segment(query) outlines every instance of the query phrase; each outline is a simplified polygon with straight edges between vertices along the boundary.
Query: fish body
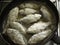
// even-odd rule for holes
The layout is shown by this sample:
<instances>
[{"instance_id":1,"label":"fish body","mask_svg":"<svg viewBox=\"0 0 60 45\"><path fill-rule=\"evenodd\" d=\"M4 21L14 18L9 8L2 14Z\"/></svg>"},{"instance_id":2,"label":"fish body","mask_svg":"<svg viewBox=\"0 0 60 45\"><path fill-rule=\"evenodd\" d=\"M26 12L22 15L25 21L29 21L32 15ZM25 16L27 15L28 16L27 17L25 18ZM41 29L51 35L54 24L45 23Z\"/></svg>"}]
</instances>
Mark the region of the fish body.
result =
<instances>
[{"instance_id":1,"label":"fish body","mask_svg":"<svg viewBox=\"0 0 60 45\"><path fill-rule=\"evenodd\" d=\"M31 14L29 15L28 15L24 17L19 20L21 22L28 23L26 24L32 23L38 21L41 17L41 15L39 14L33 14L35 15Z\"/></svg>"},{"instance_id":2,"label":"fish body","mask_svg":"<svg viewBox=\"0 0 60 45\"><path fill-rule=\"evenodd\" d=\"M21 45L26 45L25 39L27 41L24 37L18 30L9 28L7 30L8 37L9 36L14 43Z\"/></svg>"},{"instance_id":3,"label":"fish body","mask_svg":"<svg viewBox=\"0 0 60 45\"><path fill-rule=\"evenodd\" d=\"M40 22L35 23L28 28L27 32L30 33L38 33L45 30L50 24L50 22L44 22L40 21Z\"/></svg>"},{"instance_id":4,"label":"fish body","mask_svg":"<svg viewBox=\"0 0 60 45\"><path fill-rule=\"evenodd\" d=\"M35 44L42 41L43 40L48 36L49 36L51 32L52 31L48 29L48 30L38 33L34 35L29 39L28 43L31 44Z\"/></svg>"},{"instance_id":5,"label":"fish body","mask_svg":"<svg viewBox=\"0 0 60 45\"><path fill-rule=\"evenodd\" d=\"M11 22L10 25L12 28L19 30L20 33L25 34L26 34L26 28L21 24L17 22Z\"/></svg>"},{"instance_id":6,"label":"fish body","mask_svg":"<svg viewBox=\"0 0 60 45\"><path fill-rule=\"evenodd\" d=\"M8 20L10 22L16 21L18 16L19 10L19 9L20 8L16 7L11 10L10 11L8 15L9 15Z\"/></svg>"},{"instance_id":7,"label":"fish body","mask_svg":"<svg viewBox=\"0 0 60 45\"><path fill-rule=\"evenodd\" d=\"M23 14L27 15L32 14L37 12L37 10L29 8L23 8L25 9L20 9L19 13L22 14Z\"/></svg>"}]
</instances>

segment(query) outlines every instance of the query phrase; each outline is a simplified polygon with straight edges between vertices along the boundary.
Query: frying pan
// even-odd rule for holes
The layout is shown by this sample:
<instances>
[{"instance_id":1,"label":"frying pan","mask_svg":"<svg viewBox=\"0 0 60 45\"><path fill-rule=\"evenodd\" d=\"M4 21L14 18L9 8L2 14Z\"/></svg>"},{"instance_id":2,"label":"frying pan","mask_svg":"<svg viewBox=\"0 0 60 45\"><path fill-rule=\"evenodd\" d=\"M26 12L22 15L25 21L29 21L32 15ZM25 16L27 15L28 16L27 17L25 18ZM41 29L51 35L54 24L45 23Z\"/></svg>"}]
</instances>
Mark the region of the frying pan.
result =
<instances>
[{"instance_id":1,"label":"frying pan","mask_svg":"<svg viewBox=\"0 0 60 45\"><path fill-rule=\"evenodd\" d=\"M25 1L29 1L27 0L14 0L6 6L2 12L0 16L0 32L2 37L7 44L12 45L17 45L15 44L11 41L9 37L2 33L3 31L3 23L4 21L8 16L9 11L13 8L17 6L16 5L20 4ZM50 36L47 36L49 37L42 42L41 43L40 45L42 45L49 41L49 40L53 40L54 42L59 44L60 43L60 39L57 35L56 37L55 31L56 32L58 28L58 22L59 18L57 9L56 8L53 3L48 0L34 0L39 2L40 1L41 1L46 3L47 5L48 6L49 6L55 15L54 15L56 18L56 22L57 20L56 25L53 31ZM55 41L55 39L56 39L56 40Z\"/></svg>"}]
</instances>

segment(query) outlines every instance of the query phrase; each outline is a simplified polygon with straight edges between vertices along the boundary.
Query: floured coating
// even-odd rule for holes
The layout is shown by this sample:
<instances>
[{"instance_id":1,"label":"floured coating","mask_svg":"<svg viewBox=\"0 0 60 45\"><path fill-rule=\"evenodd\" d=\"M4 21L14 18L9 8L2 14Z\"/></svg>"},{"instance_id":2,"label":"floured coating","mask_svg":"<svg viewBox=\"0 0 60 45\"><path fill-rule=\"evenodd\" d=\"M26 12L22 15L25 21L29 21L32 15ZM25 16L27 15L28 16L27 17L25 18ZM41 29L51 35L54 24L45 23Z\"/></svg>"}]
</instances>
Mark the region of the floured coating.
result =
<instances>
[{"instance_id":1,"label":"floured coating","mask_svg":"<svg viewBox=\"0 0 60 45\"><path fill-rule=\"evenodd\" d=\"M52 32L56 22L55 17L53 16L54 14L52 14L50 8L48 8L48 6L47 7L45 3L42 3L42 2L30 1L31 2L27 1L27 2L24 2L18 5L19 5L11 9L10 12L8 13L7 22L5 26L6 26L5 30L6 30L6 34L10 37L11 40L13 41L13 43L19 44L18 45L33 45L33 44L37 44L39 42L39 43L43 42L46 39L51 35ZM42 41L42 40L44 40ZM8 24L8 25L7 24ZM7 25L7 26L6 25Z\"/></svg>"},{"instance_id":2,"label":"floured coating","mask_svg":"<svg viewBox=\"0 0 60 45\"><path fill-rule=\"evenodd\" d=\"M10 11L8 15L9 15L8 18L9 22L16 21L18 16L19 9L20 8L16 7L11 10Z\"/></svg>"},{"instance_id":3,"label":"floured coating","mask_svg":"<svg viewBox=\"0 0 60 45\"><path fill-rule=\"evenodd\" d=\"M18 12L20 12L20 14L26 14L24 15L32 14L37 12L38 11L30 8L24 8L26 9L22 9Z\"/></svg>"},{"instance_id":4,"label":"floured coating","mask_svg":"<svg viewBox=\"0 0 60 45\"><path fill-rule=\"evenodd\" d=\"M8 28L7 31L8 36L9 36L14 43L21 45L26 45L25 40L24 42L24 38L26 40L22 34L17 30L16 29L12 29Z\"/></svg>"},{"instance_id":5,"label":"floured coating","mask_svg":"<svg viewBox=\"0 0 60 45\"><path fill-rule=\"evenodd\" d=\"M20 19L20 21L28 24L31 23L35 22L39 20L40 20L40 19L42 15L38 14L29 14L31 15L27 15L26 17Z\"/></svg>"},{"instance_id":6,"label":"floured coating","mask_svg":"<svg viewBox=\"0 0 60 45\"><path fill-rule=\"evenodd\" d=\"M19 30L22 34L26 34L26 28L21 24L17 22L11 22L10 25L12 28Z\"/></svg>"},{"instance_id":7,"label":"floured coating","mask_svg":"<svg viewBox=\"0 0 60 45\"><path fill-rule=\"evenodd\" d=\"M50 24L50 22L41 22L43 21L35 23L28 28L27 32L30 33L38 33L45 30Z\"/></svg>"},{"instance_id":8,"label":"floured coating","mask_svg":"<svg viewBox=\"0 0 60 45\"><path fill-rule=\"evenodd\" d=\"M49 30L44 31L34 35L29 39L28 43L30 44L39 43L37 42L41 41L48 36L51 32L51 30L47 29Z\"/></svg>"}]
</instances>

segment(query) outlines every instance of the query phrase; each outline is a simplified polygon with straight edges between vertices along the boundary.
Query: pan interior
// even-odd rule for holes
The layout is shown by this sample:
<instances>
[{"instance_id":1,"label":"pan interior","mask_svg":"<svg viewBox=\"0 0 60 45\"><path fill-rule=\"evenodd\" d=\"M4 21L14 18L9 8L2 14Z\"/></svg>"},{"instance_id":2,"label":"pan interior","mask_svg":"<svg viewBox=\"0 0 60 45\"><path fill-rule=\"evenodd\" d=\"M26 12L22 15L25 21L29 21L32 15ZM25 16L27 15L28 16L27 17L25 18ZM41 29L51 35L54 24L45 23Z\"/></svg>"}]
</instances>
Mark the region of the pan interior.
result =
<instances>
[{"instance_id":1,"label":"pan interior","mask_svg":"<svg viewBox=\"0 0 60 45\"><path fill-rule=\"evenodd\" d=\"M17 5L16 7L12 8L8 14L8 16L5 20L3 24L3 29L4 29L3 33L9 37L15 44L22 45L36 45L38 43L40 43L44 41L44 39L47 39L51 34L54 30L54 29L56 26L57 22L56 21L56 17L54 13L51 9L47 4L43 2L31 1L26 1L22 3ZM39 45L40 44L38 44L38 45Z\"/></svg>"}]
</instances>

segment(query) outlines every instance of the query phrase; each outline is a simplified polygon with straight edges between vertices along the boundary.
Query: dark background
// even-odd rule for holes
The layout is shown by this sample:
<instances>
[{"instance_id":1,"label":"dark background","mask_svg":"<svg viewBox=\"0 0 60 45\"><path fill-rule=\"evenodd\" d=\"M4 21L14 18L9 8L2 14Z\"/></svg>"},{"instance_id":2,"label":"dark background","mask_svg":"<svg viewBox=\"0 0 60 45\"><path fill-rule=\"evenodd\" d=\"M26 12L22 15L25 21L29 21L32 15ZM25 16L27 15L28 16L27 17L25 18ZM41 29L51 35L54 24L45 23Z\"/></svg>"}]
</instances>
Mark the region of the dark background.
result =
<instances>
[{"instance_id":1,"label":"dark background","mask_svg":"<svg viewBox=\"0 0 60 45\"><path fill-rule=\"evenodd\" d=\"M0 16L2 11L12 0L0 0ZM7 45L7 44L3 39L0 33L0 45Z\"/></svg>"}]
</instances>

